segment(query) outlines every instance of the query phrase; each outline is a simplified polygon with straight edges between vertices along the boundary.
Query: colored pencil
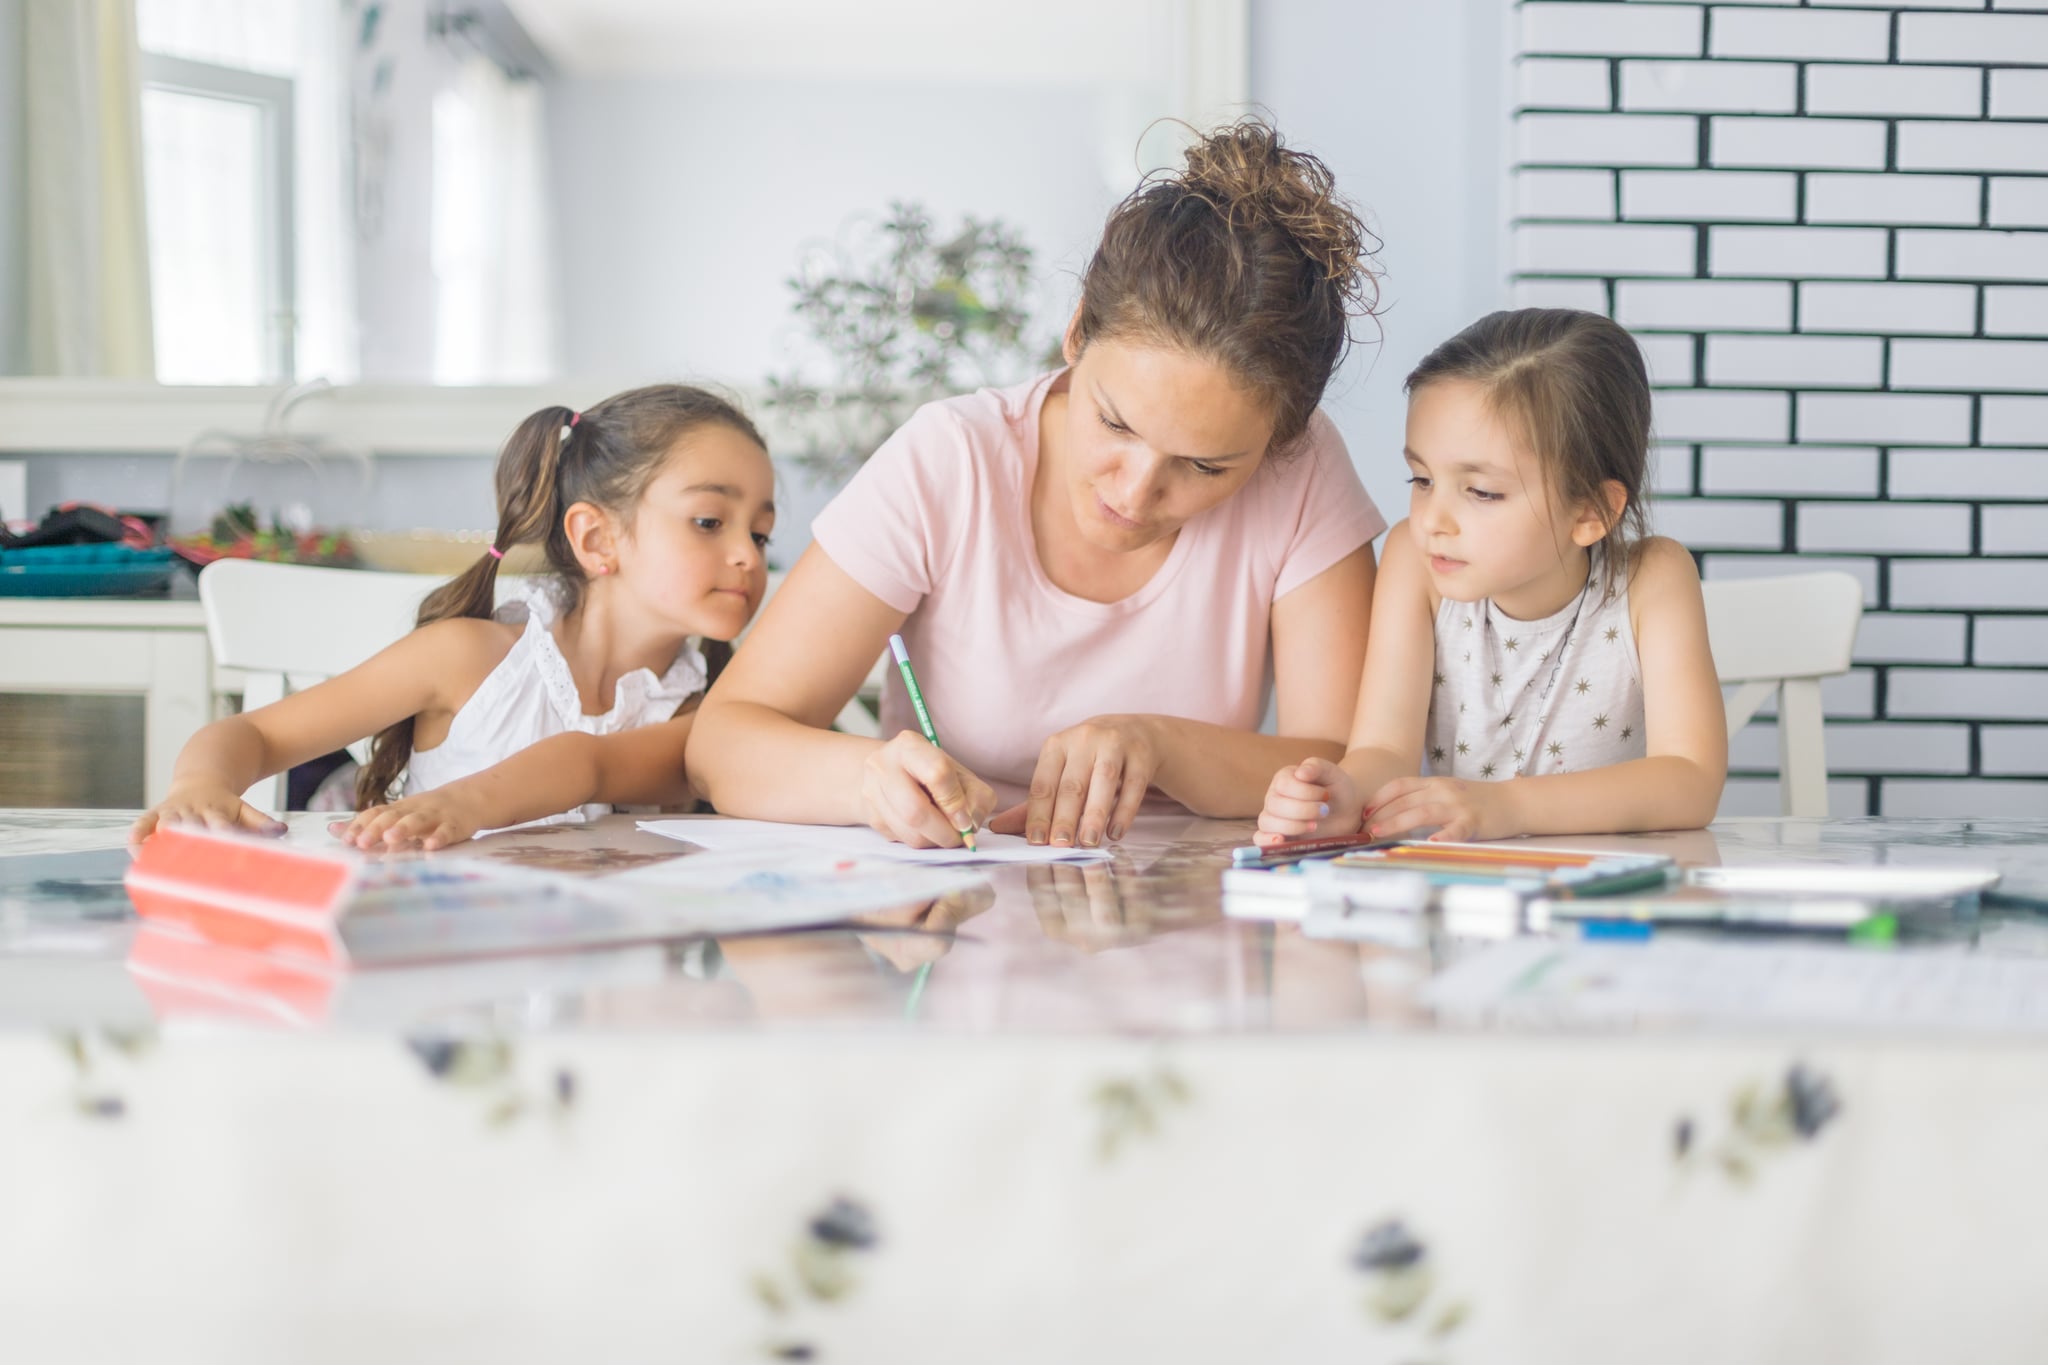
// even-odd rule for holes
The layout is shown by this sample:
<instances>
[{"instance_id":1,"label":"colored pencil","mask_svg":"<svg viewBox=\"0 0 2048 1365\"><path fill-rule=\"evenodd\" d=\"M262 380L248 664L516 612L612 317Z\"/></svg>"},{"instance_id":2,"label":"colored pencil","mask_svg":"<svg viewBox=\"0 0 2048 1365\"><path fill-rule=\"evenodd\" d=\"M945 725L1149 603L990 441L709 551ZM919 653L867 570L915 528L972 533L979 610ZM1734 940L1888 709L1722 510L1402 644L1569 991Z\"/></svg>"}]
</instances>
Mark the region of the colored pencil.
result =
<instances>
[{"instance_id":1,"label":"colored pencil","mask_svg":"<svg viewBox=\"0 0 2048 1365\"><path fill-rule=\"evenodd\" d=\"M892 634L889 638L889 645L902 677L924 735L935 748L943 751L926 703L912 668L905 644L900 634ZM970 826L959 830L965 845L970 851L977 851L974 829Z\"/></svg>"}]
</instances>

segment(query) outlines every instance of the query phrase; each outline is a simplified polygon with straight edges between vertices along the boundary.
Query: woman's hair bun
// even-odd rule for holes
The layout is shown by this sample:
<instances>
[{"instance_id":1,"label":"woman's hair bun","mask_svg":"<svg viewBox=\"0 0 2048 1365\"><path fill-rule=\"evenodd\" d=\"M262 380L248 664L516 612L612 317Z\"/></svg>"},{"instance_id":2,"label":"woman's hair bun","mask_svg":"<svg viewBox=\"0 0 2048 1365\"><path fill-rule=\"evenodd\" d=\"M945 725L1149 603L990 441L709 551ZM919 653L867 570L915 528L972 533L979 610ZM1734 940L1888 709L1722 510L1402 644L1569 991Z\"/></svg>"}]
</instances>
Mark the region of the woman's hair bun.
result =
<instances>
[{"instance_id":1,"label":"woman's hair bun","mask_svg":"<svg viewBox=\"0 0 2048 1365\"><path fill-rule=\"evenodd\" d=\"M1177 178L1184 189L1208 199L1233 227L1267 223L1284 231L1314 263L1354 301L1364 302L1363 265L1378 244L1353 208L1336 191L1334 175L1317 155L1287 147L1276 129L1259 116L1249 116L1202 135L1186 149L1184 172Z\"/></svg>"}]
</instances>

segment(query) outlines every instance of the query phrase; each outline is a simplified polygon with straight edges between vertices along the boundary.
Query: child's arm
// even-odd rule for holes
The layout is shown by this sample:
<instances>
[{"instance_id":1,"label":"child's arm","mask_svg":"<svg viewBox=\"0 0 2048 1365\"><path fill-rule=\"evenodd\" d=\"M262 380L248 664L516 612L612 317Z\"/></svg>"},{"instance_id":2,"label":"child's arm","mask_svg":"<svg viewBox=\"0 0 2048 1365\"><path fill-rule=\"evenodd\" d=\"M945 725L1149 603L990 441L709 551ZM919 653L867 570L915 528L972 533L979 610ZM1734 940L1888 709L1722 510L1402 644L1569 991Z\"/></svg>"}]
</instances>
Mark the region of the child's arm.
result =
<instances>
[{"instance_id":1,"label":"child's arm","mask_svg":"<svg viewBox=\"0 0 2048 1365\"><path fill-rule=\"evenodd\" d=\"M504 628L485 621L463 619L439 622L414 631L353 670L257 710L225 718L200 729L180 752L166 798L136 820L129 837L139 842L163 820L201 822L214 829L281 830L281 823L243 802L240 794L259 780L373 734L402 719L435 710L453 711L510 648Z\"/></svg>"},{"instance_id":2,"label":"child's arm","mask_svg":"<svg viewBox=\"0 0 2048 1365\"><path fill-rule=\"evenodd\" d=\"M1587 771L1480 783L1435 778L1395 781L1377 791L1366 819L1373 834L1390 838L1434 826L1440 839L1493 839L1517 835L1626 832L1701 827L1713 820L1725 780L1727 748L1724 705L1708 641L1704 605L1696 567L1683 545L1655 537L1643 543L1630 593L1645 704L1647 757Z\"/></svg>"},{"instance_id":3,"label":"child's arm","mask_svg":"<svg viewBox=\"0 0 2048 1365\"><path fill-rule=\"evenodd\" d=\"M1363 670L1347 751L1340 764L1316 756L1280 770L1272 780L1259 821L1259 843L1313 835L1355 833L1360 828L1364 793L1374 792L1391 779L1419 772L1434 672L1434 604L1423 562L1404 521L1389 532L1378 571Z\"/></svg>"},{"instance_id":4,"label":"child's arm","mask_svg":"<svg viewBox=\"0 0 2048 1365\"><path fill-rule=\"evenodd\" d=\"M461 842L481 831L517 825L593 803L662 806L680 805L695 799L684 770L684 752L694 717L694 707L665 722L600 737L574 732L550 736L473 775L421 794L359 812L351 821L334 826L338 836L362 849L418 846L430 850Z\"/></svg>"}]
</instances>

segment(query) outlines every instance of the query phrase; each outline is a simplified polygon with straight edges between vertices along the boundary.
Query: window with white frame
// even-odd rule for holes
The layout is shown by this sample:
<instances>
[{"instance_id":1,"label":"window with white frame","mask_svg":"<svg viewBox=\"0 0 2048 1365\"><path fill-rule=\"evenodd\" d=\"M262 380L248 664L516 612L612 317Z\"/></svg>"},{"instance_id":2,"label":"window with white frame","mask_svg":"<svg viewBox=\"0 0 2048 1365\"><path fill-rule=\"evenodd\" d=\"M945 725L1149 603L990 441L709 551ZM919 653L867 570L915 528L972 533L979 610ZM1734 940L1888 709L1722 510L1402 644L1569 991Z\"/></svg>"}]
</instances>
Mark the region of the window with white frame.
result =
<instances>
[{"instance_id":1,"label":"window with white frame","mask_svg":"<svg viewBox=\"0 0 2048 1365\"><path fill-rule=\"evenodd\" d=\"M142 53L141 121L157 378L168 384L244 384L274 382L296 377L294 74L300 62L299 6L267 0L137 0L137 34Z\"/></svg>"}]
</instances>

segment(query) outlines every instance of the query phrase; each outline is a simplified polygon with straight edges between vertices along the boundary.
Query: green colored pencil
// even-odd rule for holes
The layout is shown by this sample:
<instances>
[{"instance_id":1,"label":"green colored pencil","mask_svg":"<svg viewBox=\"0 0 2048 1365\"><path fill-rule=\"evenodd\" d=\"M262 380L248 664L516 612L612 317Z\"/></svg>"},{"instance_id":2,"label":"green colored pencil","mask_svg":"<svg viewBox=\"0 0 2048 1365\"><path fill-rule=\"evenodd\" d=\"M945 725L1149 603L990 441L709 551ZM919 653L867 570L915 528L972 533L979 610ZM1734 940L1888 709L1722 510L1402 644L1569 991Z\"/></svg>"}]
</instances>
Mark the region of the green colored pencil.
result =
<instances>
[{"instance_id":1,"label":"green colored pencil","mask_svg":"<svg viewBox=\"0 0 2048 1365\"><path fill-rule=\"evenodd\" d=\"M943 750L925 701L913 671L901 634L892 634L889 638L890 649L898 666L924 735L934 747ZM973 827L959 829L966 847L971 851L978 851Z\"/></svg>"}]
</instances>

